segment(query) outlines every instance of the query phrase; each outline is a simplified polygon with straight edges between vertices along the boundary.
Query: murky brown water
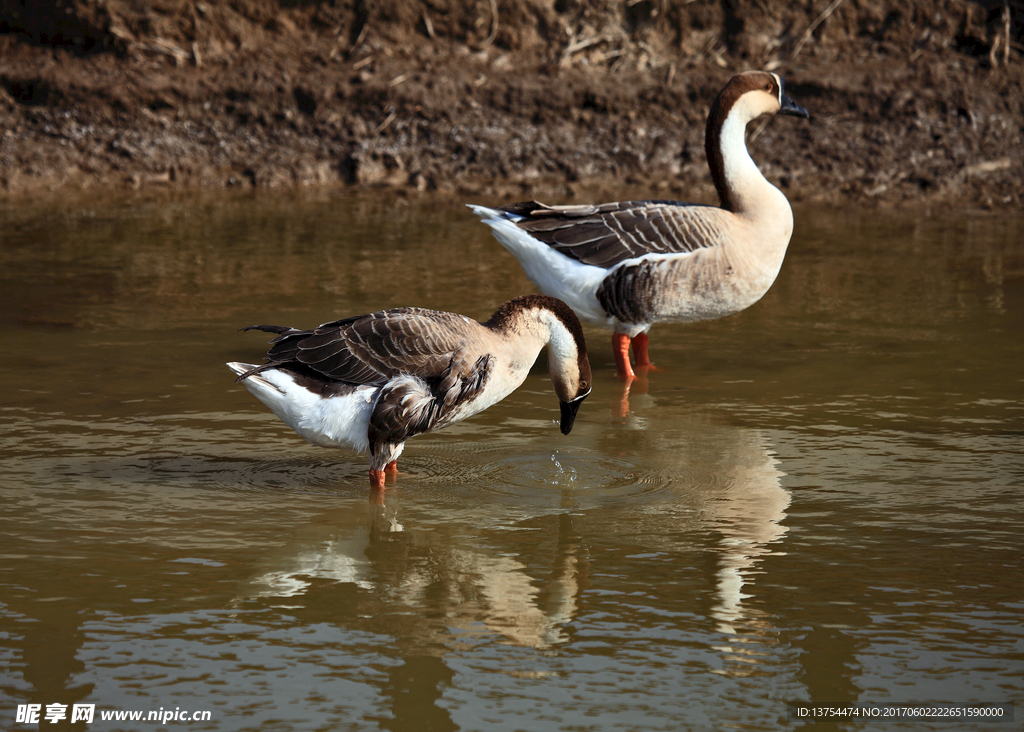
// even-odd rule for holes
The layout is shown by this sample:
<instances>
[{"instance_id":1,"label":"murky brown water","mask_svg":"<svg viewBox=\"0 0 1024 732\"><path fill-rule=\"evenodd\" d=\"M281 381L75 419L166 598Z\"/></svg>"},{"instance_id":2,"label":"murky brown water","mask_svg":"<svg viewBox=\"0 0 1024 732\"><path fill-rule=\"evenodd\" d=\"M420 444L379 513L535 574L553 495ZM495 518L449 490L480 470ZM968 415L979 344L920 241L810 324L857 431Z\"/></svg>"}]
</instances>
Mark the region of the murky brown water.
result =
<instances>
[{"instance_id":1,"label":"murky brown water","mask_svg":"<svg viewBox=\"0 0 1024 732\"><path fill-rule=\"evenodd\" d=\"M160 723L100 721L101 710L209 710L209 722L168 722L170 728L224 730L671 730L796 728L785 703L1012 703L1024 715L1024 220L797 211L797 233L779 282L757 307L723 322L654 328L651 357L665 369L633 385L624 417L607 333L587 329L597 382L569 437L558 434L558 408L541 364L522 389L481 416L407 444L400 479L381 508L367 502L366 457L307 446L234 381L224 361L260 358L267 337L235 330L256 321L301 326L394 305L421 305L484 318L511 296L533 291L516 264L459 203L320 197L64 203L0 208L0 307L4 356L0 363L0 727L15 730L18 704L95 704L95 721L78 729L153 729ZM1007 729L1011 724L911 720L848 724L896 729Z\"/></svg>"}]
</instances>

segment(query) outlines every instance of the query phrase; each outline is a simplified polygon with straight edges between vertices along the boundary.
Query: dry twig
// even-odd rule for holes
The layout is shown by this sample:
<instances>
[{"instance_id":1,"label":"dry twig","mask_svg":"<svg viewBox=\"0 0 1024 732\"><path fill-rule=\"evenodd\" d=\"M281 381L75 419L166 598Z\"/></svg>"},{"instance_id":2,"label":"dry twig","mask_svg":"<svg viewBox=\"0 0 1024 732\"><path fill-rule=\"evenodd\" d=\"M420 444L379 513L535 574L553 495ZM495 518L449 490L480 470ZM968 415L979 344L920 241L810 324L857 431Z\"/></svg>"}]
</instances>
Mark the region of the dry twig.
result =
<instances>
[{"instance_id":1,"label":"dry twig","mask_svg":"<svg viewBox=\"0 0 1024 732\"><path fill-rule=\"evenodd\" d=\"M834 0L809 26L804 33L791 55L790 60L795 59L820 24L836 10L843 0Z\"/></svg>"},{"instance_id":2,"label":"dry twig","mask_svg":"<svg viewBox=\"0 0 1024 732\"><path fill-rule=\"evenodd\" d=\"M490 7L492 15L492 22L489 36L485 39L481 45L481 49L490 45L496 38L498 30L498 12L496 0L489 0Z\"/></svg>"}]
</instances>

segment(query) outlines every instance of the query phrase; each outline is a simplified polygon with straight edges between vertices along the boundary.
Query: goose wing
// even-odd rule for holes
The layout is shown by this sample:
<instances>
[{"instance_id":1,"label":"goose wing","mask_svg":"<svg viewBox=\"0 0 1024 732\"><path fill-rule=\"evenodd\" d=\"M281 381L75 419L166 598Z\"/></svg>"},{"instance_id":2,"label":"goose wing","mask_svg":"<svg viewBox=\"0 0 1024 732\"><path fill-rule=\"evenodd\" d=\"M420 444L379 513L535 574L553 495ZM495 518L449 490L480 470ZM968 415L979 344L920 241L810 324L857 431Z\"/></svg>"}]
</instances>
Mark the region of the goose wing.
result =
<instances>
[{"instance_id":1,"label":"goose wing","mask_svg":"<svg viewBox=\"0 0 1024 732\"><path fill-rule=\"evenodd\" d=\"M397 308L325 323L314 330L306 331L268 326L250 326L257 329L278 333L267 355L268 361L259 370L285 365L300 364L330 379L351 384L381 384L403 375L429 380L440 378L450 369L453 357L468 334L471 321L459 315L416 308Z\"/></svg>"},{"instance_id":2,"label":"goose wing","mask_svg":"<svg viewBox=\"0 0 1024 732\"><path fill-rule=\"evenodd\" d=\"M368 428L368 436L372 445L383 442L398 444L417 434L428 432L459 420L460 406L477 398L484 389L494 365L494 357L488 354L474 358L467 348L461 347L451 354L447 365L435 380L428 382L408 376L393 379L384 386L375 404Z\"/></svg>"},{"instance_id":3,"label":"goose wing","mask_svg":"<svg viewBox=\"0 0 1024 732\"><path fill-rule=\"evenodd\" d=\"M594 205L549 206L538 202L510 204L499 209L520 218L515 223L536 239L579 262L610 269L623 261L653 254L680 254L720 245L720 229L716 225L719 209L714 207L670 201L627 201Z\"/></svg>"}]
</instances>

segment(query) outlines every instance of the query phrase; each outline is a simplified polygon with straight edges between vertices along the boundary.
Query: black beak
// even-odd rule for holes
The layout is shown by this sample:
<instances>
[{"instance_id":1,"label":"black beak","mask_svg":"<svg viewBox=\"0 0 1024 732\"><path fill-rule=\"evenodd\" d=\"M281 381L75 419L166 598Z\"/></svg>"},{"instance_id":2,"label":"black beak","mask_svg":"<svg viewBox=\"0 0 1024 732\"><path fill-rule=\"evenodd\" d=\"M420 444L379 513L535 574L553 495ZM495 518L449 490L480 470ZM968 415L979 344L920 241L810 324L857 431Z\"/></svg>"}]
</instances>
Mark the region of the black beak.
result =
<instances>
[{"instance_id":1,"label":"black beak","mask_svg":"<svg viewBox=\"0 0 1024 732\"><path fill-rule=\"evenodd\" d=\"M810 119L810 115L807 110L795 103L787 94L783 93L781 96L781 108L778 114L784 115L801 117Z\"/></svg>"},{"instance_id":2,"label":"black beak","mask_svg":"<svg viewBox=\"0 0 1024 732\"><path fill-rule=\"evenodd\" d=\"M563 435L568 435L572 430L577 412L586 395L568 402L560 401L561 416L560 429Z\"/></svg>"}]
</instances>

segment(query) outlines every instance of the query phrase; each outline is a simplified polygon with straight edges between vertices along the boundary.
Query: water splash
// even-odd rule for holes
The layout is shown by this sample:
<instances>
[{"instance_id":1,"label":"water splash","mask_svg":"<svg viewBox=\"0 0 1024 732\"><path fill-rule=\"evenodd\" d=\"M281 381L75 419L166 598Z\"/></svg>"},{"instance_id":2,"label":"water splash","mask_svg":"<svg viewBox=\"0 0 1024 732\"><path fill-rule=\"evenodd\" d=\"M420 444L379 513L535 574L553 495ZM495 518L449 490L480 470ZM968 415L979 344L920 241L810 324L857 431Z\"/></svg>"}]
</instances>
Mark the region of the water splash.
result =
<instances>
[{"instance_id":1,"label":"water splash","mask_svg":"<svg viewBox=\"0 0 1024 732\"><path fill-rule=\"evenodd\" d=\"M555 454L551 455L551 460L556 470L555 477L552 481L545 481L552 485L564 485L568 487L575 487L577 478L577 471L571 466L563 467L558 458L559 451L555 451Z\"/></svg>"}]
</instances>

